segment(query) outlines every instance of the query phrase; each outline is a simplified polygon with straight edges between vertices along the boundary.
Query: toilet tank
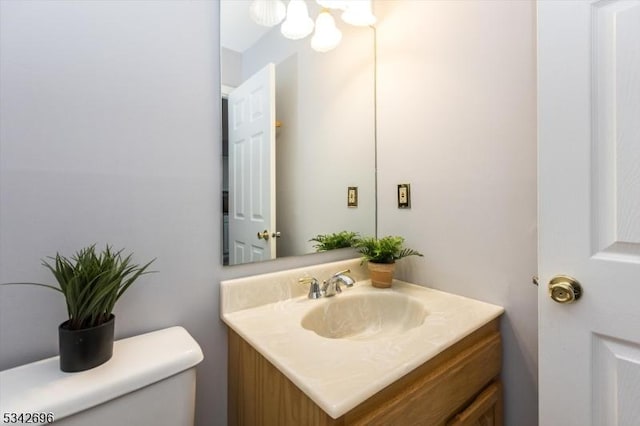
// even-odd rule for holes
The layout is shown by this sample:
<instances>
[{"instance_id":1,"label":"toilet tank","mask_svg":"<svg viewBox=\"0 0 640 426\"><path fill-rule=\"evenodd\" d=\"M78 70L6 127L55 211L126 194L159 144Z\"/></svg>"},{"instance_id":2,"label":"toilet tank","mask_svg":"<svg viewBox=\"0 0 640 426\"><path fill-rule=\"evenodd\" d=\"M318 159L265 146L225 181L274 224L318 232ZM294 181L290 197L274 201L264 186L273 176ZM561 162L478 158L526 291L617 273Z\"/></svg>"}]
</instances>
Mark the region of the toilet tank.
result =
<instances>
[{"instance_id":1,"label":"toilet tank","mask_svg":"<svg viewBox=\"0 0 640 426\"><path fill-rule=\"evenodd\" d=\"M48 424L52 422L58 426L112 426L129 425L134 426L159 425L174 426L193 425L195 406L195 366L202 361L203 355L199 345L183 327L172 327L165 329L116 341L112 357L108 362L90 370L76 373L66 373L59 370L59 357L53 357L0 372L0 423L23 424L18 420L21 413L24 424Z\"/></svg>"}]
</instances>

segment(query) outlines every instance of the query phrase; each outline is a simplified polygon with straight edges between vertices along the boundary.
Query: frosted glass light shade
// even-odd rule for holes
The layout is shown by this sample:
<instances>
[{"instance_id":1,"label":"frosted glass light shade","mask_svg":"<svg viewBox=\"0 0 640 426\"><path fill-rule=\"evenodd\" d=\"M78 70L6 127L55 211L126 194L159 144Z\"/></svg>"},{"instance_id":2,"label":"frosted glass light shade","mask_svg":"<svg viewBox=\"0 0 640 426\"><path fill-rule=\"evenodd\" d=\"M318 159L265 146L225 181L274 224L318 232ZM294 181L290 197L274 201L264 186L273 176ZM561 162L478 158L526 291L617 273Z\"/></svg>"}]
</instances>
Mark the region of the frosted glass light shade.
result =
<instances>
[{"instance_id":1,"label":"frosted glass light shade","mask_svg":"<svg viewBox=\"0 0 640 426\"><path fill-rule=\"evenodd\" d=\"M315 51L322 52L326 52L331 50L338 46L342 38L342 32L335 26L335 21L328 11L323 11L317 17L315 25L315 33L311 40L311 46Z\"/></svg>"},{"instance_id":2,"label":"frosted glass light shade","mask_svg":"<svg viewBox=\"0 0 640 426\"><path fill-rule=\"evenodd\" d=\"M346 3L348 3L344 0L316 0L317 3L324 8L334 9L345 10L346 8Z\"/></svg>"},{"instance_id":3,"label":"frosted glass light shade","mask_svg":"<svg viewBox=\"0 0 640 426\"><path fill-rule=\"evenodd\" d=\"M280 23L284 18L286 14L286 9L282 0L254 0L251 4L249 10L250 16L254 22L263 26L272 27Z\"/></svg>"},{"instance_id":4,"label":"frosted glass light shade","mask_svg":"<svg viewBox=\"0 0 640 426\"><path fill-rule=\"evenodd\" d=\"M308 10L305 0L290 0L287 9L286 19L281 26L281 33L287 38L294 40L301 39L309 35L313 31L314 25L313 20L309 17Z\"/></svg>"},{"instance_id":5,"label":"frosted glass light shade","mask_svg":"<svg viewBox=\"0 0 640 426\"><path fill-rule=\"evenodd\" d=\"M369 26L375 24L377 18L372 14L371 0L351 0L346 3L346 10L342 13L341 17L344 22L356 26Z\"/></svg>"}]
</instances>

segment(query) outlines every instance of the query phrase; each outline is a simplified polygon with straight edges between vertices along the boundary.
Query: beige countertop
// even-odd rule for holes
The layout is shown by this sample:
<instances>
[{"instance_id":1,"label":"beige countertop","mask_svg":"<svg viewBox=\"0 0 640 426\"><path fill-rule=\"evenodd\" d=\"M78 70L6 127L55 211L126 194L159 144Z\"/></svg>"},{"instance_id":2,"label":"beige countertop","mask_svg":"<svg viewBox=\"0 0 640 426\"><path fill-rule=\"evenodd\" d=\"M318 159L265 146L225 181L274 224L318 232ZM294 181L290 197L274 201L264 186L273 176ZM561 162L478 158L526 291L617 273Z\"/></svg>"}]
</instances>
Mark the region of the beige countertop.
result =
<instances>
[{"instance_id":1,"label":"beige countertop","mask_svg":"<svg viewBox=\"0 0 640 426\"><path fill-rule=\"evenodd\" d=\"M329 415L337 418L482 326L501 315L505 311L502 307L396 280L391 289L378 289L371 286L370 281L362 278L364 274L357 260L318 265L320 269L309 268L221 282L222 320L257 350ZM388 333L378 338L358 340L325 338L301 326L302 318L315 307L333 303L342 298L353 298L372 293L379 294L384 292L405 295L422 304L427 314L421 325L399 333ZM300 294L296 277L314 274L320 281L346 266L352 268L354 278L361 280L335 297L312 300ZM258 287L257 293L251 293L254 285ZM253 300L247 292L259 296ZM274 301L273 291L277 289L278 294ZM263 290L271 288L271 292Z\"/></svg>"}]
</instances>

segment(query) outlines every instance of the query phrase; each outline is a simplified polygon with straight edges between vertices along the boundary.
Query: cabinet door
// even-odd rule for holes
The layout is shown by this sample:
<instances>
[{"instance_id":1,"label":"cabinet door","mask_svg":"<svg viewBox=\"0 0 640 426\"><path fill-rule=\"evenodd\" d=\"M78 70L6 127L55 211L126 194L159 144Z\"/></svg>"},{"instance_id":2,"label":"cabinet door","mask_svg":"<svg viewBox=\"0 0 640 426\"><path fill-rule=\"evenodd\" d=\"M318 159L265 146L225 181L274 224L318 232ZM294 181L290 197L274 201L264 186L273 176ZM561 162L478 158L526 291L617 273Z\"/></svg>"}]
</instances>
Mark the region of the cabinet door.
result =
<instances>
[{"instance_id":1,"label":"cabinet door","mask_svg":"<svg viewBox=\"0 0 640 426\"><path fill-rule=\"evenodd\" d=\"M501 344L500 335L495 332L456 355L448 359L433 370L418 378L396 393L388 395L386 400L378 400L379 404L355 420L347 419L346 424L368 426L407 425L433 425L442 426L450 418L461 411L463 407L497 377L501 366ZM460 423L465 425L473 423Z\"/></svg>"},{"instance_id":2,"label":"cabinet door","mask_svg":"<svg viewBox=\"0 0 640 426\"><path fill-rule=\"evenodd\" d=\"M502 388L501 383L496 381L487 386L466 409L452 419L446 426L502 426L503 422L502 417Z\"/></svg>"}]
</instances>

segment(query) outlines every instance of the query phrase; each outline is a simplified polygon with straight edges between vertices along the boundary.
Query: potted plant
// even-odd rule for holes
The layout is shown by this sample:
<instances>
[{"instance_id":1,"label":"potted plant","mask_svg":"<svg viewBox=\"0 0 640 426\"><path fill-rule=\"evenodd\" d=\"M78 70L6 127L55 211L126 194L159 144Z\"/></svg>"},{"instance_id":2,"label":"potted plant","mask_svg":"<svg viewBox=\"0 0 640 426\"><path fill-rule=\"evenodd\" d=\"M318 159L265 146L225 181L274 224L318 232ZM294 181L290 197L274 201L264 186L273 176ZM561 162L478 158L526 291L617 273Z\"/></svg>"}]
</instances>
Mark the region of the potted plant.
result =
<instances>
[{"instance_id":1,"label":"potted plant","mask_svg":"<svg viewBox=\"0 0 640 426\"><path fill-rule=\"evenodd\" d=\"M335 249L353 247L359 240L359 236L357 233L348 231L341 231L341 232L329 234L320 234L309 240L317 243L312 246L316 249L316 252L322 252Z\"/></svg>"},{"instance_id":2,"label":"potted plant","mask_svg":"<svg viewBox=\"0 0 640 426\"><path fill-rule=\"evenodd\" d=\"M56 257L48 257L54 262L50 263L44 260L42 264L52 272L59 286L35 283L24 283L42 286L61 292L65 298L69 319L59 326L59 339L60 367L62 371L69 372L83 371L102 364L111 358L113 350L115 316L112 312L115 304L128 288L142 275L151 272L146 270L155 259L142 266L132 263L132 253L123 258L122 250L114 251L108 246L100 253L96 253L95 244L78 251L70 260L56 252Z\"/></svg>"},{"instance_id":3,"label":"potted plant","mask_svg":"<svg viewBox=\"0 0 640 426\"><path fill-rule=\"evenodd\" d=\"M403 247L404 241L404 237L394 236L387 236L379 239L372 237L363 238L357 242L355 246L362 255L363 262L366 261L369 269L371 281L373 286L379 288L387 288L391 287L396 260L411 256L422 256L424 255L415 250Z\"/></svg>"}]
</instances>

